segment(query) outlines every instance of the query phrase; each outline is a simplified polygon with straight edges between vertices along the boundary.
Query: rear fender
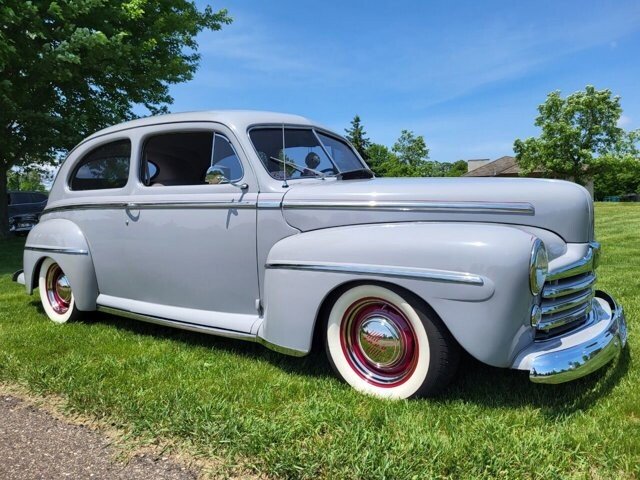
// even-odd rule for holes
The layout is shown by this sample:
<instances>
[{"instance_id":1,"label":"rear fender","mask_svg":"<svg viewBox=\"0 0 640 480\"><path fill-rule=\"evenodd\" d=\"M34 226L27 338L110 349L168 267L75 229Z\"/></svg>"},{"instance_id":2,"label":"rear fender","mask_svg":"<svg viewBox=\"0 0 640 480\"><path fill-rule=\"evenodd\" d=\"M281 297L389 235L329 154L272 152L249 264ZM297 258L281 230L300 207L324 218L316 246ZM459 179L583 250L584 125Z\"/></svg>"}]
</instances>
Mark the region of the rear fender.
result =
<instances>
[{"instance_id":1,"label":"rear fender","mask_svg":"<svg viewBox=\"0 0 640 480\"><path fill-rule=\"evenodd\" d=\"M57 262L65 273L72 289L77 308L82 311L96 310L96 301L98 294L97 280L89 246L84 235L78 226L70 220L62 219L53 219L40 222L32 229L27 238L23 259L25 286L28 294L32 294L34 289L38 287L39 269L43 261L48 257Z\"/></svg>"}]
</instances>

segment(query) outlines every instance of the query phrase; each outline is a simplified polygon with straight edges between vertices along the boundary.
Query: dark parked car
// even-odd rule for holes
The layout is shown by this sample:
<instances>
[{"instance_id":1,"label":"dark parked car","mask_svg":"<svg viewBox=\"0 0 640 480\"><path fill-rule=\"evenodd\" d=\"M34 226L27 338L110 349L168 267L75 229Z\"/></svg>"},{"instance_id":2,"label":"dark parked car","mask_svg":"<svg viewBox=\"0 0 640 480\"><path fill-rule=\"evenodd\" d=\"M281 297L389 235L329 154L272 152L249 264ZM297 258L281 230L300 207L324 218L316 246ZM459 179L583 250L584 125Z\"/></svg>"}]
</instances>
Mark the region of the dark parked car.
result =
<instances>
[{"instance_id":1,"label":"dark parked car","mask_svg":"<svg viewBox=\"0 0 640 480\"><path fill-rule=\"evenodd\" d=\"M19 234L28 232L38 223L40 216L46 205L48 198L47 194L40 192L10 191L8 195L8 201L9 221L10 231Z\"/></svg>"}]
</instances>

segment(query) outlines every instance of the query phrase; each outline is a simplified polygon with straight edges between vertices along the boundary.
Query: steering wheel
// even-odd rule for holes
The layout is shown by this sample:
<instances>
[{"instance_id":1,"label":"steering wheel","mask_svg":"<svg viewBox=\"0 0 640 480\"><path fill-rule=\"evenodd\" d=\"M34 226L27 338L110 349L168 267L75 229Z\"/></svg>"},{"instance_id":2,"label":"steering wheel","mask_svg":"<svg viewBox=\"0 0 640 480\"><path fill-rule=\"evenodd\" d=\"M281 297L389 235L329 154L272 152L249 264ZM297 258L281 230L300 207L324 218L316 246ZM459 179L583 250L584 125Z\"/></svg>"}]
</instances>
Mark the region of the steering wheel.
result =
<instances>
[{"instance_id":1,"label":"steering wheel","mask_svg":"<svg viewBox=\"0 0 640 480\"><path fill-rule=\"evenodd\" d=\"M336 173L334 168L333 167L329 167L321 170L322 173L329 173L333 174Z\"/></svg>"}]
</instances>

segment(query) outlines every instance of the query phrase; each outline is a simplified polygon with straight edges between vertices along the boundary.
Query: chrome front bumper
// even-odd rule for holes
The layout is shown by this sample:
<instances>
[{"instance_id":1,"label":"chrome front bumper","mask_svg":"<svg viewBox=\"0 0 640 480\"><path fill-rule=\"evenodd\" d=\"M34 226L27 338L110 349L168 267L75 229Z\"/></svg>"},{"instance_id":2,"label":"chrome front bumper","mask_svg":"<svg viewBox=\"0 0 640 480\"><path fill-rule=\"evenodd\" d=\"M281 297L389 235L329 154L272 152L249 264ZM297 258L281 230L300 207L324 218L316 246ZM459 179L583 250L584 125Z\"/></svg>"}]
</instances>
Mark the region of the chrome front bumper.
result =
<instances>
[{"instance_id":1,"label":"chrome front bumper","mask_svg":"<svg viewBox=\"0 0 640 480\"><path fill-rule=\"evenodd\" d=\"M589 374L602 367L617 357L626 344L627 338L627 328L623 308L617 304L611 296L602 291L596 291L592 309L588 321L578 329L544 341L536 342L519 354L512 368L529 370L531 382L555 384L571 381Z\"/></svg>"}]
</instances>

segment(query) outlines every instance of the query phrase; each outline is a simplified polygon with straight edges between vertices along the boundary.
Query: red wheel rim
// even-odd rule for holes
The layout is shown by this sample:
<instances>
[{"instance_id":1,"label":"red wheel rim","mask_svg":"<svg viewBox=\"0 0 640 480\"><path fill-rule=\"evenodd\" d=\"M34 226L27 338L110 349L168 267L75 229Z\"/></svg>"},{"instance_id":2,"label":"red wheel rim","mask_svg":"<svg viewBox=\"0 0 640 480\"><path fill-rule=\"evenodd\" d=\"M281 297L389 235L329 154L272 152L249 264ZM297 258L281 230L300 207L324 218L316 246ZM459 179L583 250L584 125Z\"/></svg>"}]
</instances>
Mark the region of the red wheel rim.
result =
<instances>
[{"instance_id":1,"label":"red wheel rim","mask_svg":"<svg viewBox=\"0 0 640 480\"><path fill-rule=\"evenodd\" d=\"M369 383L381 387L392 387L400 385L407 381L416 368L418 356L418 342L411 324L402 311L388 301L378 298L363 298L354 303L346 310L341 323L341 344L344 355L352 369L363 379Z\"/></svg>"},{"instance_id":2,"label":"red wheel rim","mask_svg":"<svg viewBox=\"0 0 640 480\"><path fill-rule=\"evenodd\" d=\"M46 290L48 302L55 313L62 315L66 313L69 309L72 297L71 287L66 276L58 264L54 264L49 267L46 276Z\"/></svg>"}]
</instances>

